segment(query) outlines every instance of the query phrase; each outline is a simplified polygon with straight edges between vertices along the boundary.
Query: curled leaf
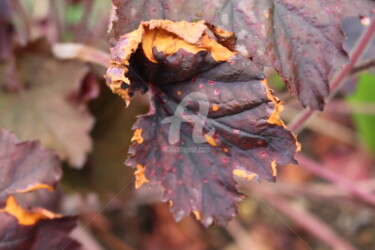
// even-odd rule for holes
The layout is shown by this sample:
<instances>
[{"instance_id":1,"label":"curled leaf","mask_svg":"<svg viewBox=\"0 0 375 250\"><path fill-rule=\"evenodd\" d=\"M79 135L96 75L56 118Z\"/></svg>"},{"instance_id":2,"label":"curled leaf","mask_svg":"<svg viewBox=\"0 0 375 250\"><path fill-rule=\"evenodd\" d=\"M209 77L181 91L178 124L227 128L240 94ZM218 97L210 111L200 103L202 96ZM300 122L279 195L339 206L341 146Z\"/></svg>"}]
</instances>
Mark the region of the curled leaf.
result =
<instances>
[{"instance_id":1,"label":"curled leaf","mask_svg":"<svg viewBox=\"0 0 375 250\"><path fill-rule=\"evenodd\" d=\"M253 62L236 52L228 41L233 39L233 34L219 29L202 21L193 23L155 20L141 23L138 29L122 36L112 50L112 61L106 76L108 86L128 103L136 90L143 93L149 90L151 94L151 107L149 113L140 117L134 126L135 133L127 164L137 169L137 186L147 182L151 184L161 183L164 188L163 200L172 201L171 209L177 221L193 211L206 227L213 222L223 225L237 213L236 204L242 197L238 191L233 175L239 173L253 175L259 180L275 180L276 165L281 166L295 162L294 155L298 148L295 136L287 130L279 115L282 109L282 105L269 89L262 73Z\"/></svg>"},{"instance_id":2,"label":"curled leaf","mask_svg":"<svg viewBox=\"0 0 375 250\"><path fill-rule=\"evenodd\" d=\"M237 47L243 54L252 58L259 67L265 66L274 67L280 74L292 94L298 94L300 100L303 105L316 109L322 109L324 105L324 99L329 93L328 81L333 73L344 65L348 63L348 56L341 46L345 38L341 30L341 22L345 16L367 16L375 7L375 0L359 0L355 1L347 0L334 1L318 0L271 0L267 1L253 0L235 0L231 1L223 0L180 0L158 1L132 0L128 1L120 0L112 0L115 7L113 22L113 32L116 39L136 28L141 21L164 18L174 21L202 19L236 33L239 41Z\"/></svg>"}]
</instances>

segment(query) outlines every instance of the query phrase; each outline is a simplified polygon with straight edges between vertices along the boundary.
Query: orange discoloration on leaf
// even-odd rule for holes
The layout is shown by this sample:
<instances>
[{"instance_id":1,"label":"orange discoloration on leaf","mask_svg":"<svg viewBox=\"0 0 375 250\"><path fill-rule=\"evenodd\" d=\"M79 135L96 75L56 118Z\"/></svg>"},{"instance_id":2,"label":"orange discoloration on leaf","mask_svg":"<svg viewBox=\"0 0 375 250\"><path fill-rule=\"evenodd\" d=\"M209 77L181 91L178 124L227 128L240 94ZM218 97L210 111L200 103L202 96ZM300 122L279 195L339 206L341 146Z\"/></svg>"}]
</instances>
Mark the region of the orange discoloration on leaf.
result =
<instances>
[{"instance_id":1,"label":"orange discoloration on leaf","mask_svg":"<svg viewBox=\"0 0 375 250\"><path fill-rule=\"evenodd\" d=\"M111 62L114 63L109 67L107 71L106 78L111 79L111 84L107 84L113 92L117 94L123 98L126 104L126 108L130 103L130 98L128 94L128 90L125 90L121 88L121 84L123 83L128 85L129 86L130 86L130 82L128 78L125 77L125 75L128 71L127 67L125 67L122 65L115 62Z\"/></svg>"},{"instance_id":2,"label":"orange discoloration on leaf","mask_svg":"<svg viewBox=\"0 0 375 250\"><path fill-rule=\"evenodd\" d=\"M145 175L145 166L140 165L142 164L137 164L137 169L134 173L136 180L135 184L136 188L142 187L143 183L149 183L149 181Z\"/></svg>"},{"instance_id":3,"label":"orange discoloration on leaf","mask_svg":"<svg viewBox=\"0 0 375 250\"><path fill-rule=\"evenodd\" d=\"M186 36L181 25L190 26L185 22L176 23L157 20L143 23L137 28L143 30L141 42L129 61L131 69L125 76L131 80L131 87L121 83L122 89L128 91L131 97L136 93L144 94L149 90L151 97L151 109L147 114L139 118L133 128L143 129L143 144L132 143L126 164L136 169L137 187L146 181L145 173L149 178L150 185L158 183L164 188L163 200L172 201L170 209L174 214L177 221L197 210L202 223L207 226L214 222L223 225L236 214L236 203L242 199L241 193L236 189L238 176L250 180L274 180L271 164L274 160L279 166L296 162L294 156L296 147L293 135L287 130L280 119L281 103L267 86L267 82L260 82L265 76L255 63L247 57L235 52L236 44L234 34L219 31L202 22L196 26L189 28ZM180 154L174 158L165 149L169 143L170 125L164 125L165 118L170 117L181 102L186 104L181 115L200 113L200 102L183 100L182 97L198 91L207 96L209 110L202 132L210 150L204 154ZM191 119L185 117L188 122L179 128L180 136L174 146L186 149L197 145L193 134L196 129ZM112 56L114 66L124 66L121 46L127 46L126 35L120 38L115 47L119 53ZM215 134L205 133L214 129ZM107 79L107 83L111 84L111 79ZM214 189L216 195L211 196ZM207 206L208 198L211 205Z\"/></svg>"},{"instance_id":4,"label":"orange discoloration on leaf","mask_svg":"<svg viewBox=\"0 0 375 250\"><path fill-rule=\"evenodd\" d=\"M282 103L278 98L274 96L271 89L269 88L267 80L266 79L261 81L266 88L267 93L267 97L274 103L275 107L274 111L268 119L268 122L272 124L274 124L285 127L285 125L283 121L281 120L280 115L280 114L284 107L283 107Z\"/></svg>"},{"instance_id":5,"label":"orange discoloration on leaf","mask_svg":"<svg viewBox=\"0 0 375 250\"><path fill-rule=\"evenodd\" d=\"M277 165L275 160L273 162L272 160L271 166L272 170L272 174L275 178L277 175Z\"/></svg>"},{"instance_id":6,"label":"orange discoloration on leaf","mask_svg":"<svg viewBox=\"0 0 375 250\"><path fill-rule=\"evenodd\" d=\"M176 36L171 35L169 32L162 30L156 29L158 30L150 30L144 34L142 44L142 48L145 53L146 57L151 61L155 63L159 62L154 58L153 51L154 46L158 51L164 52L164 55L167 56L175 54L179 49L183 49L188 52L195 54L206 49L197 46L193 44L188 43L184 40Z\"/></svg>"},{"instance_id":7,"label":"orange discoloration on leaf","mask_svg":"<svg viewBox=\"0 0 375 250\"><path fill-rule=\"evenodd\" d=\"M211 51L211 54L215 61L227 61L230 57L235 56L236 53L232 51L221 45L214 40L205 35L202 39L202 45L207 51Z\"/></svg>"},{"instance_id":8,"label":"orange discoloration on leaf","mask_svg":"<svg viewBox=\"0 0 375 250\"><path fill-rule=\"evenodd\" d=\"M201 218L200 213L197 211L195 210L191 212L195 215L195 216L197 220L200 220Z\"/></svg>"},{"instance_id":9,"label":"orange discoloration on leaf","mask_svg":"<svg viewBox=\"0 0 375 250\"><path fill-rule=\"evenodd\" d=\"M235 52L231 51L220 44L215 40L211 38L203 32L207 29L203 21L196 23L189 23L185 21L179 22L175 22L158 20L154 20L149 22L144 22L144 32L142 42L142 48L147 58L154 63L158 63L154 56L152 51L154 47L159 51L164 52L164 56L174 55L179 49L183 49L188 52L195 54L201 51L206 51L210 52L215 61L225 61L230 57L235 55ZM200 36L190 34L195 30ZM183 33L187 31L187 34Z\"/></svg>"},{"instance_id":10,"label":"orange discoloration on leaf","mask_svg":"<svg viewBox=\"0 0 375 250\"><path fill-rule=\"evenodd\" d=\"M129 61L131 56L137 49L139 45L142 41L142 36L144 31L142 27L142 29L138 29L121 37L121 38L117 46L111 49L111 58L112 60L106 74L107 84L113 93L120 95L125 102L127 107L130 102L130 97L127 89L121 88L121 84L124 83L130 86L130 80L126 76L128 69Z\"/></svg>"},{"instance_id":11,"label":"orange discoloration on leaf","mask_svg":"<svg viewBox=\"0 0 375 250\"><path fill-rule=\"evenodd\" d=\"M9 198L7 199L5 208L0 210L0 212L5 212L13 216L17 219L19 224L27 226L34 225L39 221L43 219L52 219L59 218L63 217L59 214L56 214L50 211L41 208L35 209L33 209L35 210L30 212L25 210L18 204L16 200L13 196L9 196Z\"/></svg>"},{"instance_id":12,"label":"orange discoloration on leaf","mask_svg":"<svg viewBox=\"0 0 375 250\"><path fill-rule=\"evenodd\" d=\"M132 142L135 141L139 144L142 144L144 140L142 136L142 129L140 128L141 129L136 129L132 138L131 139Z\"/></svg>"},{"instance_id":13,"label":"orange discoloration on leaf","mask_svg":"<svg viewBox=\"0 0 375 250\"><path fill-rule=\"evenodd\" d=\"M160 29L168 31L170 33L182 38L187 42L192 44L197 43L206 30L207 28L205 21L193 22L182 21L180 22L176 22L168 20L152 20L147 22L143 22L142 24L150 29Z\"/></svg>"},{"instance_id":14,"label":"orange discoloration on leaf","mask_svg":"<svg viewBox=\"0 0 375 250\"><path fill-rule=\"evenodd\" d=\"M236 169L233 171L233 175L238 176L236 177L244 178L250 181L254 179L257 175L258 174L253 173L249 173L248 171L240 169Z\"/></svg>"},{"instance_id":15,"label":"orange discoloration on leaf","mask_svg":"<svg viewBox=\"0 0 375 250\"><path fill-rule=\"evenodd\" d=\"M297 148L296 147L296 152L300 152L302 147L301 142L300 144L297 140L297 138L298 137L294 136L296 140L296 144Z\"/></svg>"},{"instance_id":16,"label":"orange discoloration on leaf","mask_svg":"<svg viewBox=\"0 0 375 250\"><path fill-rule=\"evenodd\" d=\"M183 49L188 52L195 54L201 51L205 51L209 52L215 61L226 61L231 57L236 55L236 53L227 48L211 37L205 32L211 29L213 33L217 32L217 36L224 38L234 36L233 33L228 32L207 24L203 21L192 23L184 21L178 22L174 22L167 20L151 20L140 24L137 30L121 36L116 46L111 49L111 63L107 70L106 77L107 84L113 92L121 96L125 101L127 107L130 102L129 89L120 87L123 82L130 87L130 81L127 77L129 61L131 57L140 46L148 60L154 63L158 63L153 54L153 48L155 48L160 52L167 56L175 54L178 50Z\"/></svg>"},{"instance_id":17,"label":"orange discoloration on leaf","mask_svg":"<svg viewBox=\"0 0 375 250\"><path fill-rule=\"evenodd\" d=\"M206 140L209 144L213 146L217 146L217 144L212 136L210 136L206 134L204 136Z\"/></svg>"},{"instance_id":18,"label":"orange discoloration on leaf","mask_svg":"<svg viewBox=\"0 0 375 250\"><path fill-rule=\"evenodd\" d=\"M285 128L287 127L281 119L280 114L283 110L284 108L281 101L273 94L271 89L269 88L268 83L266 79L265 79L261 81L266 88L267 93L267 97L274 103L275 107L274 111L268 119L268 121L269 123L277 125L282 126ZM298 153L301 149L301 145L298 141L296 135L293 134L295 138L296 142L297 149L296 150Z\"/></svg>"},{"instance_id":19,"label":"orange discoloration on leaf","mask_svg":"<svg viewBox=\"0 0 375 250\"><path fill-rule=\"evenodd\" d=\"M214 111L218 111L219 110L219 106L217 104L213 104L212 107L213 112Z\"/></svg>"},{"instance_id":20,"label":"orange discoloration on leaf","mask_svg":"<svg viewBox=\"0 0 375 250\"><path fill-rule=\"evenodd\" d=\"M33 186L29 187L25 189L16 190L17 193L26 193L34 191L40 189L46 189L51 192L55 191L54 190L54 188L49 185L40 183L38 184L37 184Z\"/></svg>"},{"instance_id":21,"label":"orange discoloration on leaf","mask_svg":"<svg viewBox=\"0 0 375 250\"><path fill-rule=\"evenodd\" d=\"M229 32L220 28L216 26L214 26L211 28L212 30L215 34L216 35L222 37L229 38L233 36L234 36L234 32Z\"/></svg>"}]
</instances>

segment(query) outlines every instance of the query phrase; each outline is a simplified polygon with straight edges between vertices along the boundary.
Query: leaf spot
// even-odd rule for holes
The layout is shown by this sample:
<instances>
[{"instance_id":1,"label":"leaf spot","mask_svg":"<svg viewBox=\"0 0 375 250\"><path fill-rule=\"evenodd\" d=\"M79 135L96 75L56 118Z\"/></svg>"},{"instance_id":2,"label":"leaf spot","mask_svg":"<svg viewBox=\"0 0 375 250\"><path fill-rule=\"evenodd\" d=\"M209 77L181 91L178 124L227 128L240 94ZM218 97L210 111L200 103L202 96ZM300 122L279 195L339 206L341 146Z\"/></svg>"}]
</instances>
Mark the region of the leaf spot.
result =
<instances>
[{"instance_id":1,"label":"leaf spot","mask_svg":"<svg viewBox=\"0 0 375 250\"><path fill-rule=\"evenodd\" d=\"M257 174L240 169L235 169L233 172L234 175L238 177L244 178L250 181L254 179L257 175Z\"/></svg>"},{"instance_id":2,"label":"leaf spot","mask_svg":"<svg viewBox=\"0 0 375 250\"><path fill-rule=\"evenodd\" d=\"M142 136L142 128L138 128L140 129L136 129L132 138L131 137L131 142L135 141L139 144L142 144L144 140Z\"/></svg>"},{"instance_id":3,"label":"leaf spot","mask_svg":"<svg viewBox=\"0 0 375 250\"><path fill-rule=\"evenodd\" d=\"M205 134L204 137L205 137L207 142L211 145L213 146L217 146L217 143L216 143L214 138L211 136L207 134Z\"/></svg>"},{"instance_id":4,"label":"leaf spot","mask_svg":"<svg viewBox=\"0 0 375 250\"><path fill-rule=\"evenodd\" d=\"M136 177L135 186L137 188L141 187L143 184L144 183L149 183L149 180L146 178L145 173L145 166L140 165L142 164L137 164L137 169L134 173L135 177Z\"/></svg>"}]
</instances>

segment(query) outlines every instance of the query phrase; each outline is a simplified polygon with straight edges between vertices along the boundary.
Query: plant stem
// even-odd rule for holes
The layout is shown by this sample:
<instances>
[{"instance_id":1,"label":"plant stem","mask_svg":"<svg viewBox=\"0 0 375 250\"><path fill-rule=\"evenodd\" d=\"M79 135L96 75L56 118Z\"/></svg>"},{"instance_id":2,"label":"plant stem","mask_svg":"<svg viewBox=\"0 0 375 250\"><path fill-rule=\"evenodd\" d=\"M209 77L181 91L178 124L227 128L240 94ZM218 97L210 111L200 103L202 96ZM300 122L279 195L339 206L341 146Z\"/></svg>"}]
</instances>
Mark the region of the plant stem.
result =
<instances>
[{"instance_id":1,"label":"plant stem","mask_svg":"<svg viewBox=\"0 0 375 250\"><path fill-rule=\"evenodd\" d=\"M233 220L229 222L227 228L226 228L228 232L232 237L235 241L237 245L240 250L252 249L256 249L256 243L255 245L251 236L248 231L242 227L241 223L236 219L233 219Z\"/></svg>"},{"instance_id":2,"label":"plant stem","mask_svg":"<svg viewBox=\"0 0 375 250\"><path fill-rule=\"evenodd\" d=\"M97 49L93 47L88 46L78 43L57 43L52 46L52 50L54 54L57 58L64 59L75 59L100 65L106 68L110 63L110 55L107 53Z\"/></svg>"},{"instance_id":3,"label":"plant stem","mask_svg":"<svg viewBox=\"0 0 375 250\"><path fill-rule=\"evenodd\" d=\"M372 59L371 59L353 68L351 72L351 75L354 75L362 71L369 69L373 67L375 67L375 58L374 58Z\"/></svg>"},{"instance_id":4,"label":"plant stem","mask_svg":"<svg viewBox=\"0 0 375 250\"><path fill-rule=\"evenodd\" d=\"M308 120L309 120L314 116L316 112L310 108L308 106L306 109L296 116L295 120L292 121L288 127L291 131L295 133L299 133L300 131Z\"/></svg>"},{"instance_id":5,"label":"plant stem","mask_svg":"<svg viewBox=\"0 0 375 250\"><path fill-rule=\"evenodd\" d=\"M350 63L344 67L341 71L338 72L332 80L330 84L330 95L327 99L327 102L329 102L339 89L344 82L345 78L350 74L356 63L366 48L372 37L375 32L375 18L368 27L357 43L351 54L350 59ZM298 115L296 119L290 123L289 128L292 132L298 133L303 127L307 120L311 118L316 112L310 108L307 108Z\"/></svg>"},{"instance_id":6,"label":"plant stem","mask_svg":"<svg viewBox=\"0 0 375 250\"><path fill-rule=\"evenodd\" d=\"M296 157L300 166L321 177L340 186L353 195L374 206L375 206L375 196L371 193L357 187L352 181L347 179L332 171L329 168L320 166L321 165L317 163L300 154Z\"/></svg>"},{"instance_id":7,"label":"plant stem","mask_svg":"<svg viewBox=\"0 0 375 250\"><path fill-rule=\"evenodd\" d=\"M285 199L281 196L274 193L261 188L255 188L254 192L254 185L249 188L245 181L240 183L244 186L247 192L252 195L264 200L278 210L291 219L298 225L318 238L330 246L330 249L338 249L353 250L355 249L350 243L346 241L334 232L330 227L317 217L308 211L291 205L289 201ZM297 233L290 228L296 235L300 238ZM290 227L287 223L286 226ZM306 244L306 242L301 238ZM308 247L312 249L309 245Z\"/></svg>"}]
</instances>

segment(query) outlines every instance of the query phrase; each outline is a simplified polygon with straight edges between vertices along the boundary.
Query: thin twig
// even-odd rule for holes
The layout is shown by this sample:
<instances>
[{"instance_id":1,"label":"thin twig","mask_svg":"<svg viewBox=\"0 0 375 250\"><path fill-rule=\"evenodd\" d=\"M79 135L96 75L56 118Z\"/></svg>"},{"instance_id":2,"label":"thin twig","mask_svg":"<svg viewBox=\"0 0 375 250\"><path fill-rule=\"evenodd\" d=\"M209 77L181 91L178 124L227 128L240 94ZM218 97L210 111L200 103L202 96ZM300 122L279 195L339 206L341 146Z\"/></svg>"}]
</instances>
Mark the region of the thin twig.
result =
<instances>
[{"instance_id":1,"label":"thin twig","mask_svg":"<svg viewBox=\"0 0 375 250\"><path fill-rule=\"evenodd\" d=\"M331 201L334 199L346 199L352 197L352 193L348 192L348 190L339 186L335 184L327 183L319 183L309 184L309 183L297 185L286 182L280 182L279 182L268 185L259 185L259 183L254 182L250 182L249 185L250 188L259 189L260 188L265 189L274 193L278 195L282 195L290 197L294 197L302 195L307 196L318 199L330 199ZM369 179L371 180L358 181L354 182L352 186L356 186L359 189L368 191L369 192L375 192L375 179Z\"/></svg>"},{"instance_id":2,"label":"thin twig","mask_svg":"<svg viewBox=\"0 0 375 250\"><path fill-rule=\"evenodd\" d=\"M70 237L75 240L79 242L82 246L82 249L99 250L104 250L104 249L94 237L86 228L85 229L81 223L78 223L77 227L70 233Z\"/></svg>"},{"instance_id":3,"label":"thin twig","mask_svg":"<svg viewBox=\"0 0 375 250\"><path fill-rule=\"evenodd\" d=\"M375 67L375 58L368 60L361 64L357 66L356 66L352 69L350 74L353 75L354 75L365 70L369 69L373 67Z\"/></svg>"},{"instance_id":4,"label":"thin twig","mask_svg":"<svg viewBox=\"0 0 375 250\"><path fill-rule=\"evenodd\" d=\"M337 122L320 115L316 114L315 113L316 117L312 120L306 121L305 126L314 131L319 133L333 138L337 140L345 143L349 145L357 146L358 142L357 137L354 130L343 125ZM288 105L288 108L283 111L282 116L286 121L290 121L298 114L298 110Z\"/></svg>"},{"instance_id":5,"label":"thin twig","mask_svg":"<svg viewBox=\"0 0 375 250\"><path fill-rule=\"evenodd\" d=\"M300 154L295 157L300 162L300 166L306 169L331 182L335 183L343 188L355 196L372 205L375 206L375 196L369 192L361 189L354 185L352 181L347 179L332 171L329 168L321 166L317 163Z\"/></svg>"},{"instance_id":6,"label":"thin twig","mask_svg":"<svg viewBox=\"0 0 375 250\"><path fill-rule=\"evenodd\" d=\"M256 246L251 238L250 234L245 230L241 224L237 219L233 219L233 220L229 222L227 228L226 228L228 232L232 237L236 243L239 248L239 249L243 250L252 249L256 249Z\"/></svg>"},{"instance_id":7,"label":"thin twig","mask_svg":"<svg viewBox=\"0 0 375 250\"><path fill-rule=\"evenodd\" d=\"M57 58L64 59L77 59L83 61L97 64L107 68L110 62L110 56L109 54L95 48L81 44L77 43L57 43L52 46L52 50L54 54Z\"/></svg>"},{"instance_id":8,"label":"thin twig","mask_svg":"<svg viewBox=\"0 0 375 250\"><path fill-rule=\"evenodd\" d=\"M344 101L340 100L334 100L329 103L326 107L326 111L331 113L342 114L351 114L355 113L356 114L360 114L375 115L375 104L372 102L354 102L348 103Z\"/></svg>"},{"instance_id":9,"label":"thin twig","mask_svg":"<svg viewBox=\"0 0 375 250\"><path fill-rule=\"evenodd\" d=\"M350 74L356 63L366 48L372 37L375 32L375 19L374 19L361 37L358 42L350 56L350 63L347 65L339 72L335 76L331 82L330 87L330 91L331 93L327 100L328 103L333 96L334 96L339 89L343 83L345 78ZM302 111L300 115L298 115L296 119L290 123L289 128L292 132L298 133L303 127L307 120L311 118L316 112L310 108L305 109L307 110Z\"/></svg>"},{"instance_id":10,"label":"thin twig","mask_svg":"<svg viewBox=\"0 0 375 250\"><path fill-rule=\"evenodd\" d=\"M297 224L304 229L312 234L317 238L329 245L331 249L354 250L355 248L348 242L339 236L327 225L317 217L308 211L303 209L298 208L290 205L289 201L271 192L268 192L264 189L256 189L256 193L251 189L247 187L247 182L240 182L245 188L247 192L260 198L266 201L275 208L291 219Z\"/></svg>"}]
</instances>

